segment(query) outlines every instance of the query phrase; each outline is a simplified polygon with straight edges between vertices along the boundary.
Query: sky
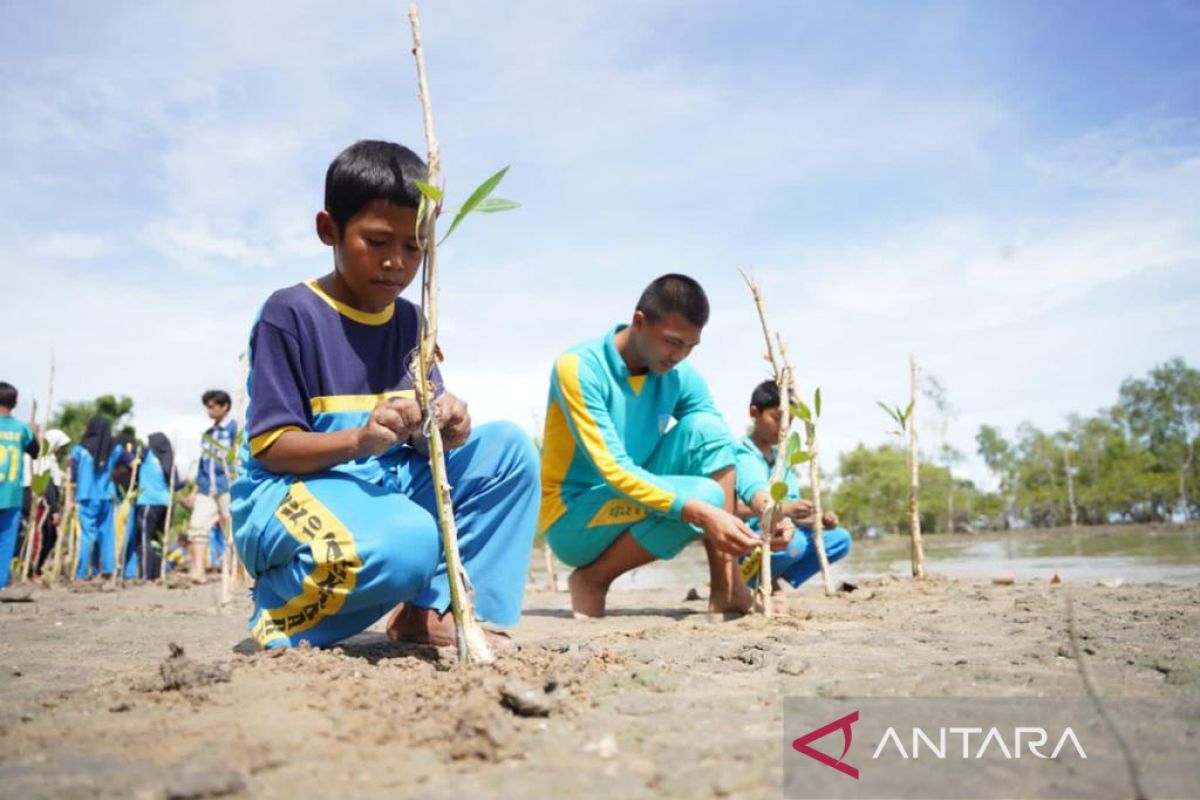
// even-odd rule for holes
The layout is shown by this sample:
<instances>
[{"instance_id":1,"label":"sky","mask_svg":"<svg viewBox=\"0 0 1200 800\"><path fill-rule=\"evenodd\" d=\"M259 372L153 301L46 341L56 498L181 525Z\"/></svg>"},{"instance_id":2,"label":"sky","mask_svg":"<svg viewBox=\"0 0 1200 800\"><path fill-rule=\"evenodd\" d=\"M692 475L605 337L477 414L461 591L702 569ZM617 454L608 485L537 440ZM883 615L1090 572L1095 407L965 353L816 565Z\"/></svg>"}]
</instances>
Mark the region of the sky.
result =
<instances>
[{"instance_id":1,"label":"sky","mask_svg":"<svg viewBox=\"0 0 1200 800\"><path fill-rule=\"evenodd\" d=\"M469 401L475 422L503 418L539 430L554 356L629 319L640 290L660 273L685 271L706 286L714 312L693 357L733 430L743 430L750 391L769 374L754 305L737 269L752 269L766 295L769 320L787 342L802 390L822 389L821 462L833 471L840 451L888 441L889 424L875 401L901 402L908 394L908 354L944 385L955 412L943 424L919 410L929 450L942 439L969 455L958 474L990 485L973 443L980 424L998 425L1009 436L1023 420L1050 429L1114 403L1120 382L1178 355L1200 364L1200 0L1008 2L547 2L426 3L421 17L436 124L452 201L505 164L512 168L497 194L522 202L517 212L471 218L440 251L443 369L450 389ZM0 304L5 318L0 375L24 393L16 415L27 417L31 395L45 406L51 353L56 361L55 403L111 393L132 396L138 431L166 430L187 463L206 423L199 395L210 387L238 393L240 362L257 309L272 291L328 272L332 257L313 232L326 166L339 150L360 138L386 138L425 150L405 5L400 2L0 2Z\"/></svg>"}]
</instances>

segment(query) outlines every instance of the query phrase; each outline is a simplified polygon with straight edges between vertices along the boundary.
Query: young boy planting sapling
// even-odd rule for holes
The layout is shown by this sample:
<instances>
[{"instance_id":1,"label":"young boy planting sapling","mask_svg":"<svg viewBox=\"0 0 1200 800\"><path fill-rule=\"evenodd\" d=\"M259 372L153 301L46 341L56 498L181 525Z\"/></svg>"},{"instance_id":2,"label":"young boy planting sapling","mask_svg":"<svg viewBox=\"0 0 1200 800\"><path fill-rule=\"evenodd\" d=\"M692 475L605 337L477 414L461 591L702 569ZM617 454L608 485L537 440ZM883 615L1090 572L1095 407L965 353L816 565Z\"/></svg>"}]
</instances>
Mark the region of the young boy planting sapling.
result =
<instances>
[{"instance_id":1,"label":"young boy planting sapling","mask_svg":"<svg viewBox=\"0 0 1200 800\"><path fill-rule=\"evenodd\" d=\"M426 164L409 149L385 141L360 141L338 155L327 170L324 208L316 215L316 235L332 250L333 268L326 276L274 292L264 305L251 333L245 468L232 487L235 543L255 582L250 630L261 646L329 645L363 630L389 611L388 634L394 639L443 645L454 643L454 628L420 408L413 395L412 354L418 343L419 308L399 296L418 273L423 248L415 232L420 195L415 183L426 178ZM444 390L435 368L436 399L463 562L472 582L477 614L486 625L511 626L519 619L537 509L537 454L529 437L512 423L496 422L473 429L465 401ZM498 631L488 632L494 648L509 645Z\"/></svg>"}]
</instances>

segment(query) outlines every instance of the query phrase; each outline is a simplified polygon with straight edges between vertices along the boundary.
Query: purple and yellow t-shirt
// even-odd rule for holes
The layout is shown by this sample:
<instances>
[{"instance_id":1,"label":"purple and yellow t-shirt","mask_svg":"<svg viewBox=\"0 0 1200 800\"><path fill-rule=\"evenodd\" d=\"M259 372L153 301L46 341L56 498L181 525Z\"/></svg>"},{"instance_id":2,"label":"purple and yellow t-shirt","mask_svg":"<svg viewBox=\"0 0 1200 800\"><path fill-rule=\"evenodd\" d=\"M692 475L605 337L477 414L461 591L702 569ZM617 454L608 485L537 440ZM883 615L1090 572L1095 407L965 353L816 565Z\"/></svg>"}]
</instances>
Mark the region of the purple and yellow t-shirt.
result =
<instances>
[{"instance_id":1,"label":"purple and yellow t-shirt","mask_svg":"<svg viewBox=\"0 0 1200 800\"><path fill-rule=\"evenodd\" d=\"M286 477L267 472L255 458L289 430L333 432L362 426L379 400L394 397L414 397L413 378L409 368L419 336L419 308L402 297L382 312L369 313L354 309L327 295L314 280L274 292L264 305L251 332L246 441L241 458L246 467L246 478L254 482ZM383 478L383 455L339 464L333 468L374 484ZM435 365L433 379L438 395L442 390L442 379Z\"/></svg>"}]
</instances>

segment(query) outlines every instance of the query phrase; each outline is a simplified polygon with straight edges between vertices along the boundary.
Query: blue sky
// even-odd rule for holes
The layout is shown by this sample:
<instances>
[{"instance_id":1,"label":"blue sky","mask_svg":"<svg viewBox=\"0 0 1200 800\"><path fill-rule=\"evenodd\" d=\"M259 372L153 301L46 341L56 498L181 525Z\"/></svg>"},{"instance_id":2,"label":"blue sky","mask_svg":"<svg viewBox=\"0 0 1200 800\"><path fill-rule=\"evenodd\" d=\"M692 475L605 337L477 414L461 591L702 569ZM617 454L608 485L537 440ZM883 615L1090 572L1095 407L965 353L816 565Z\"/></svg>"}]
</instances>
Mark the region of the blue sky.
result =
<instances>
[{"instance_id":1,"label":"blue sky","mask_svg":"<svg viewBox=\"0 0 1200 800\"><path fill-rule=\"evenodd\" d=\"M754 267L805 387L821 385L825 399L824 463L859 442L884 442L887 426L874 401L905 395L909 351L945 384L958 411L946 438L969 453L979 424L1053 426L1113 402L1119 382L1175 355L1200 360L1200 1L731 3L664 2L428 4L423 13L433 98L451 196L511 162L502 193L524 203L518 213L472 220L443 251L443 338L448 383L471 403L476 419L511 418L532 430L543 409L549 367L558 351L626 319L644 283L665 271L688 271L708 288L715 312L695 357L732 427L741 430L749 391L766 373L754 310L735 268ZM198 395L209 386L234 387L252 316L270 291L327 271L330 257L311 230L325 167L338 150L358 138L391 138L424 150L403 3L5 3L0 7L0 228L6 325L2 378L44 398L50 347L58 354L57 399L80 399L107 392L132 395L141 431L166 428L186 451L203 422ZM963 474L985 477L977 460Z\"/></svg>"}]
</instances>

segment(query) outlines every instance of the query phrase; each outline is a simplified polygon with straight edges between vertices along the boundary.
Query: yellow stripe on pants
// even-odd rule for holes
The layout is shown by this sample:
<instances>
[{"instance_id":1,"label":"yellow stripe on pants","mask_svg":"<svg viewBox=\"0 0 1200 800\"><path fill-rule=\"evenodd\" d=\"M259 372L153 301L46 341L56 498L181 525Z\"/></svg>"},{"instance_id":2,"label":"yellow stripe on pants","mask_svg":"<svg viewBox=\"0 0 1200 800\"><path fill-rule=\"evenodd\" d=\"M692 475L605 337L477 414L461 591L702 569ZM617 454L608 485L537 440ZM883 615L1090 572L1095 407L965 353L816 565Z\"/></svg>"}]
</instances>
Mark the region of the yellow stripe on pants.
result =
<instances>
[{"instance_id":1,"label":"yellow stripe on pants","mask_svg":"<svg viewBox=\"0 0 1200 800\"><path fill-rule=\"evenodd\" d=\"M290 535L300 542L310 546L314 562L313 570L304 578L301 592L281 607L263 610L251 633L262 647L284 638L289 638L312 628L326 617L336 614L356 585L358 571L362 565L356 550L354 539L343 523L311 493L302 481L292 483L287 495L274 515Z\"/></svg>"}]
</instances>

